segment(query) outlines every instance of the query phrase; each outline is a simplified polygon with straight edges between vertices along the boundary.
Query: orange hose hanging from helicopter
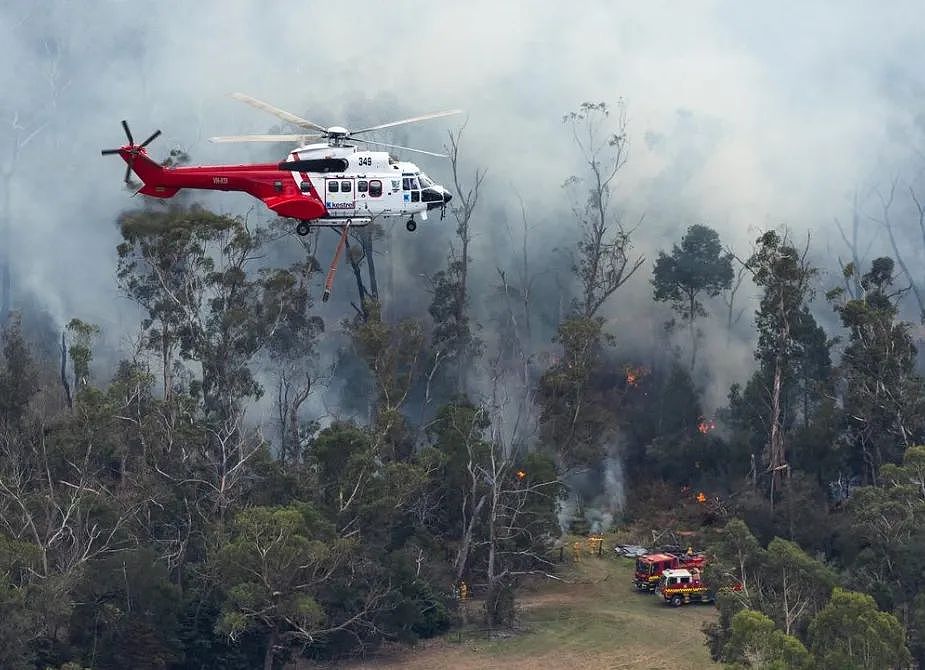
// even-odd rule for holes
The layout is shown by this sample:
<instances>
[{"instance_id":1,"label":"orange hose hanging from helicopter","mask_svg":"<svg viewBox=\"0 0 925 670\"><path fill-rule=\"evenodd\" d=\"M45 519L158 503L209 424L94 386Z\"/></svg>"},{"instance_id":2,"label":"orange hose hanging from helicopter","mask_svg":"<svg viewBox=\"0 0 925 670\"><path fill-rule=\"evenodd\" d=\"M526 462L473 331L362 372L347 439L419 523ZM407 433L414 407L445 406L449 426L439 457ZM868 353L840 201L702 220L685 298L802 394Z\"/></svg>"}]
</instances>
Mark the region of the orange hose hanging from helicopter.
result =
<instances>
[{"instance_id":1,"label":"orange hose hanging from helicopter","mask_svg":"<svg viewBox=\"0 0 925 670\"><path fill-rule=\"evenodd\" d=\"M343 226L341 234L335 253L334 257L329 267L325 282L325 285L322 297L322 302L327 302L330 296L339 258L346 244L347 236L351 221L349 221Z\"/></svg>"}]
</instances>

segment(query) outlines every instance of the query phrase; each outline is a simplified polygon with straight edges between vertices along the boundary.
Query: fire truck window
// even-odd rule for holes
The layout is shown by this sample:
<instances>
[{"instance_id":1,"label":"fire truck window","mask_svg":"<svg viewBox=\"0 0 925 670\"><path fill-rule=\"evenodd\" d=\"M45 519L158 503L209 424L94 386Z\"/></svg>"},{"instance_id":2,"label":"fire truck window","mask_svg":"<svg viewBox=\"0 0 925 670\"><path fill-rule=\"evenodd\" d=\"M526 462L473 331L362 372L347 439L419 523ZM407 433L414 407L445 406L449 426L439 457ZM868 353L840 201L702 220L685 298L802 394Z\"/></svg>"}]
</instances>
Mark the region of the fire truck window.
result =
<instances>
[{"instance_id":1,"label":"fire truck window","mask_svg":"<svg viewBox=\"0 0 925 670\"><path fill-rule=\"evenodd\" d=\"M379 180L371 180L369 183L369 193L370 197L381 197L382 193L382 182Z\"/></svg>"},{"instance_id":2,"label":"fire truck window","mask_svg":"<svg viewBox=\"0 0 925 670\"><path fill-rule=\"evenodd\" d=\"M351 192L352 188L352 185L350 181L342 181L341 184L341 192L347 193Z\"/></svg>"},{"instance_id":3,"label":"fire truck window","mask_svg":"<svg viewBox=\"0 0 925 670\"><path fill-rule=\"evenodd\" d=\"M339 192L339 182L335 181L329 181L328 184L328 192L332 193L336 193Z\"/></svg>"},{"instance_id":4,"label":"fire truck window","mask_svg":"<svg viewBox=\"0 0 925 670\"><path fill-rule=\"evenodd\" d=\"M357 180L357 193L363 193L367 192L368 188L368 182L364 180Z\"/></svg>"},{"instance_id":5,"label":"fire truck window","mask_svg":"<svg viewBox=\"0 0 925 670\"><path fill-rule=\"evenodd\" d=\"M686 576L682 576L681 578L680 576L680 582L683 584L687 584L690 582L690 578Z\"/></svg>"}]
</instances>

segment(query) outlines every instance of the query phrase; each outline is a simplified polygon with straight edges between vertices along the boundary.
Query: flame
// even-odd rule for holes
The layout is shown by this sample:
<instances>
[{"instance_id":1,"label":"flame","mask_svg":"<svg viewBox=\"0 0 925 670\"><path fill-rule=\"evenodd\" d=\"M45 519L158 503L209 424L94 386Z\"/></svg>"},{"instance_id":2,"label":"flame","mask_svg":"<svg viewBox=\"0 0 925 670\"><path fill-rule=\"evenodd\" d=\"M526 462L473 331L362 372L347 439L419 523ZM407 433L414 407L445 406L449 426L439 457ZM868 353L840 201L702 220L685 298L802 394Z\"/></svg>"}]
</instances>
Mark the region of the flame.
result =
<instances>
[{"instance_id":1,"label":"flame","mask_svg":"<svg viewBox=\"0 0 925 670\"><path fill-rule=\"evenodd\" d=\"M526 472L522 470L518 470L515 474L516 474L516 476L519 480L523 480L526 476Z\"/></svg>"},{"instance_id":2,"label":"flame","mask_svg":"<svg viewBox=\"0 0 925 670\"><path fill-rule=\"evenodd\" d=\"M702 419L698 424L698 429L701 434L707 434L717 426L714 421L710 419Z\"/></svg>"},{"instance_id":3,"label":"flame","mask_svg":"<svg viewBox=\"0 0 925 670\"><path fill-rule=\"evenodd\" d=\"M702 504L706 502L707 498L705 494L702 491L697 494L696 499L698 503Z\"/></svg>"},{"instance_id":4,"label":"flame","mask_svg":"<svg viewBox=\"0 0 925 670\"><path fill-rule=\"evenodd\" d=\"M639 366L638 367L626 366L625 371L625 378L627 386L632 387L636 387L643 376L648 372L646 368Z\"/></svg>"}]
</instances>

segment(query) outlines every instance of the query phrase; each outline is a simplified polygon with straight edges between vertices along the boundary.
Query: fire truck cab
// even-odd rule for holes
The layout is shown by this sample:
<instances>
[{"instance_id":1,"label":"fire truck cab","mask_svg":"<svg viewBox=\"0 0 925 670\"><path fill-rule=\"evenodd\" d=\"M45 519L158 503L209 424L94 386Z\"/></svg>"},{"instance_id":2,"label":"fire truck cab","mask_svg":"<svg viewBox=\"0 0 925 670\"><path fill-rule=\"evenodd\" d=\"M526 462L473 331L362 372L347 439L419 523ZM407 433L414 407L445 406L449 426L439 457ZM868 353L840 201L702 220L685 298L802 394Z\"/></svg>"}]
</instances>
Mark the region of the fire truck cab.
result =
<instances>
[{"instance_id":1,"label":"fire truck cab","mask_svg":"<svg viewBox=\"0 0 925 670\"><path fill-rule=\"evenodd\" d=\"M656 591L661 594L665 601L676 607L692 602L713 602L714 594L702 580L700 568L689 569L669 569L662 572Z\"/></svg>"}]
</instances>

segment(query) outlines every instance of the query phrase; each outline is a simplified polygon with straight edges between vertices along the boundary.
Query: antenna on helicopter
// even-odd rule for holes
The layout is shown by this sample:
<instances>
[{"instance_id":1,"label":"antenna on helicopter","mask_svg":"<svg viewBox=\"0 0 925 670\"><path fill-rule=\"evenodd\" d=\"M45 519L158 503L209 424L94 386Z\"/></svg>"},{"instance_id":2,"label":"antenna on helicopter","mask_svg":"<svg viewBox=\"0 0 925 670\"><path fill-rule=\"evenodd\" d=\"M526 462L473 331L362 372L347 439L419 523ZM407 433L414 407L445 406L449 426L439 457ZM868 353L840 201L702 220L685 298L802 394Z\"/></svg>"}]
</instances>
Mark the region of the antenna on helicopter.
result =
<instances>
[{"instance_id":1,"label":"antenna on helicopter","mask_svg":"<svg viewBox=\"0 0 925 670\"><path fill-rule=\"evenodd\" d=\"M293 125L318 132L314 134L283 134L222 136L209 138L213 142L275 142L302 143L316 139L328 139L330 146L336 147L343 146L345 141L356 141L372 145L410 151L438 157L447 157L446 154L438 153L409 147L370 140L356 136L360 134L416 122L460 114L463 110L451 110L427 114L377 125L352 131L342 126L325 127L242 93L233 93L232 97L256 108L268 112Z\"/></svg>"}]
</instances>

